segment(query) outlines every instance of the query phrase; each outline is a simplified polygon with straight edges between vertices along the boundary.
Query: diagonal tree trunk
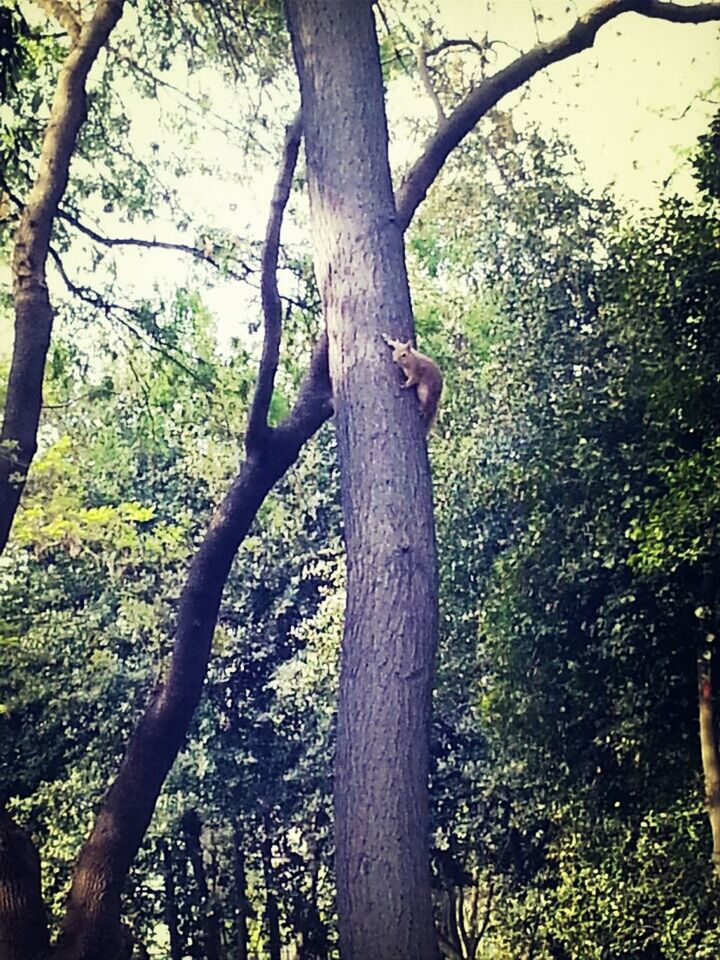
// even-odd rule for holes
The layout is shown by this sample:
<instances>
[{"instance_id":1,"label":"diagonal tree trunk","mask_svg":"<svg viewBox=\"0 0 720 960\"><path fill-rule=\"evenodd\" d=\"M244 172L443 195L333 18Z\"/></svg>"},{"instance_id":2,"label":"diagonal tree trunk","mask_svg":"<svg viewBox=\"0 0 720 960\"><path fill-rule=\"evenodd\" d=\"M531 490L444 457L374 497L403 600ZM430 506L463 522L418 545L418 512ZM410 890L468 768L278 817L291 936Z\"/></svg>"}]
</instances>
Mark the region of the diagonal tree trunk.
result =
<instances>
[{"instance_id":1,"label":"diagonal tree trunk","mask_svg":"<svg viewBox=\"0 0 720 960\"><path fill-rule=\"evenodd\" d=\"M265 347L246 437L247 456L227 495L215 512L206 535L194 557L179 603L173 650L167 677L155 690L130 739L117 776L105 798L91 834L75 863L68 903L54 955L57 960L113 960L124 948L124 935L120 921L120 898L127 873L145 834L167 773L182 745L201 694L222 593L236 553L268 492L295 462L303 445L331 414L326 348L323 336L314 351L309 370L291 413L275 429L267 426L267 414L279 355L280 302L268 292L265 319ZM298 123L290 126L266 243L277 244L280 234L271 221L282 216L290 186L300 132ZM274 284L274 257L267 252L263 259L273 278L263 277L263 284Z\"/></svg>"},{"instance_id":2,"label":"diagonal tree trunk","mask_svg":"<svg viewBox=\"0 0 720 960\"><path fill-rule=\"evenodd\" d=\"M67 30L72 38L69 52L62 66L40 154L37 177L21 215L16 234L12 266L15 313L15 335L0 442L0 553L5 547L37 443L37 432L42 404L42 387L46 356L49 348L53 319L46 281L46 265L53 222L58 206L67 186L70 164L79 131L86 117L86 83L88 74L122 13L124 0L99 0L89 21L83 25L67 4L49 1L44 4Z\"/></svg>"},{"instance_id":3,"label":"diagonal tree trunk","mask_svg":"<svg viewBox=\"0 0 720 960\"><path fill-rule=\"evenodd\" d=\"M429 466L416 399L402 391L382 334L410 339L412 320L401 230L397 223L389 167L381 68L370 0L287 0L288 18L301 87L316 272L327 324L347 551L347 601L342 652L335 786L335 825L340 945L344 960L420 959L437 957L430 893L428 793L427 789L430 698L437 625L436 554Z\"/></svg>"}]
</instances>

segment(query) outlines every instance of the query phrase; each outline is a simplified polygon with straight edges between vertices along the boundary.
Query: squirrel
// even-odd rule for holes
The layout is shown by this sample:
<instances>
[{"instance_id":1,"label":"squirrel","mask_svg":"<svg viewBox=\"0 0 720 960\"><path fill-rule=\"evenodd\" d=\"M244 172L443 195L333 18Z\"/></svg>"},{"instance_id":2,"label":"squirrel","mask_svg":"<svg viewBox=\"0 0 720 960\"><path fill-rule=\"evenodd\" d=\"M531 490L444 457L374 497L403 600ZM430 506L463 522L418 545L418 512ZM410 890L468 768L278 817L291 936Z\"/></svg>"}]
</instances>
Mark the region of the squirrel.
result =
<instances>
[{"instance_id":1,"label":"squirrel","mask_svg":"<svg viewBox=\"0 0 720 960\"><path fill-rule=\"evenodd\" d=\"M416 386L422 418L425 425L425 435L428 436L436 420L439 401L443 385L443 378L440 370L435 361L413 348L411 341L405 342L382 336L386 343L393 349L392 360L398 364L407 379L400 387L405 388Z\"/></svg>"}]
</instances>

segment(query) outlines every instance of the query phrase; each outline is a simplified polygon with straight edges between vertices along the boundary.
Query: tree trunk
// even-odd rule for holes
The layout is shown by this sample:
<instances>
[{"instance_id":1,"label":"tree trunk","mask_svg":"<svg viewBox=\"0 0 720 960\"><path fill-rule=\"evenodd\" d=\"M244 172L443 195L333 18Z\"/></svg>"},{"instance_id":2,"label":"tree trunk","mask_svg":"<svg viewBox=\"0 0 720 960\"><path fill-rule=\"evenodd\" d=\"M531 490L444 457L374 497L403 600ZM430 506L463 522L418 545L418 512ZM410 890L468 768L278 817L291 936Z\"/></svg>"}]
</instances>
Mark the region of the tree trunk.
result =
<instances>
[{"instance_id":1,"label":"tree trunk","mask_svg":"<svg viewBox=\"0 0 720 960\"><path fill-rule=\"evenodd\" d=\"M0 808L0 959L5 960L47 960L49 949L48 927L41 893L40 860L32 840L26 832L16 825L4 808Z\"/></svg>"},{"instance_id":2,"label":"tree trunk","mask_svg":"<svg viewBox=\"0 0 720 960\"><path fill-rule=\"evenodd\" d=\"M301 88L316 271L326 319L341 477L347 557L347 601L342 652L335 781L335 825L340 943L343 960L424 960L438 956L431 909L429 853L428 772L430 701L437 626L437 573L430 473L416 395L400 389L399 375L381 335L409 339L413 330L401 229L396 220L387 151L387 133L379 55L370 0L287 0L288 17Z\"/></svg>"},{"instance_id":3,"label":"tree trunk","mask_svg":"<svg viewBox=\"0 0 720 960\"><path fill-rule=\"evenodd\" d=\"M203 935L203 948L205 960L222 960L222 949L219 932L218 919L211 900L203 856L201 841L202 824L196 812L191 810L184 815L182 824L188 856L190 862L197 887Z\"/></svg>"},{"instance_id":4,"label":"tree trunk","mask_svg":"<svg viewBox=\"0 0 720 960\"><path fill-rule=\"evenodd\" d=\"M66 24L73 36L70 50L62 66L40 154L37 177L22 212L16 234L13 258L13 297L15 309L15 334L0 443L0 553L5 547L22 492L29 467L36 450L38 425L42 406L42 386L53 321L53 313L46 284L46 264L54 218L68 182L69 169L79 130L86 117L86 80L90 70L122 12L124 0L99 0L90 21L81 26L73 12Z\"/></svg>"},{"instance_id":5,"label":"tree trunk","mask_svg":"<svg viewBox=\"0 0 720 960\"><path fill-rule=\"evenodd\" d=\"M222 593L236 553L268 492L295 462L303 445L331 415L326 337L320 337L293 408L277 427L267 429L255 440L230 489L214 513L207 532L193 559L179 602L172 656L166 678L157 686L128 743L117 777L106 795L92 831L75 864L67 908L54 956L55 960L111 960L121 948L124 940L120 918L120 901L123 884L152 817L163 782L181 746L202 691Z\"/></svg>"},{"instance_id":6,"label":"tree trunk","mask_svg":"<svg viewBox=\"0 0 720 960\"><path fill-rule=\"evenodd\" d=\"M161 870L163 875L165 900L164 907L165 922L168 928L170 944L170 960L182 960L182 946L179 932L178 921L177 903L175 889L173 859L169 842L164 840L160 845L160 849L162 860Z\"/></svg>"},{"instance_id":7,"label":"tree trunk","mask_svg":"<svg viewBox=\"0 0 720 960\"><path fill-rule=\"evenodd\" d=\"M261 847L261 852L263 868L263 876L266 894L265 918L268 940L268 954L269 960L281 960L281 942L278 905L274 890L271 843L268 824L266 822Z\"/></svg>"},{"instance_id":8,"label":"tree trunk","mask_svg":"<svg viewBox=\"0 0 720 960\"><path fill-rule=\"evenodd\" d=\"M698 655L698 685L699 733L707 812L713 840L712 861L715 874L720 878L720 757L718 748L712 676L714 636L709 634Z\"/></svg>"},{"instance_id":9,"label":"tree trunk","mask_svg":"<svg viewBox=\"0 0 720 960\"><path fill-rule=\"evenodd\" d=\"M234 881L236 908L236 960L248 960L248 933L247 920L248 908L245 857L243 847L244 839L240 830L236 828L234 832Z\"/></svg>"}]
</instances>

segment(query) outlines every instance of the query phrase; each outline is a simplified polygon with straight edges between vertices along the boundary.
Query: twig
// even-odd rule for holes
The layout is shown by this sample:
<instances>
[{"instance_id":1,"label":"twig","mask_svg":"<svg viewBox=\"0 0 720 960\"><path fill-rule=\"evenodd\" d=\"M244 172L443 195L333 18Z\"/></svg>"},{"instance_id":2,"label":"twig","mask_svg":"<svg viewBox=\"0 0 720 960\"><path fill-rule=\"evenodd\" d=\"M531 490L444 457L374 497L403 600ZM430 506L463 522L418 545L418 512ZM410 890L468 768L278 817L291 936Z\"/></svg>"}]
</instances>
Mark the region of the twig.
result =
<instances>
[{"instance_id":1,"label":"twig","mask_svg":"<svg viewBox=\"0 0 720 960\"><path fill-rule=\"evenodd\" d=\"M113 319L122 325L138 340L143 343L150 349L160 354L181 369L191 378L202 386L207 387L206 381L158 341L144 334L132 323L123 314L133 318L137 317L138 309L131 306L107 301L96 290L76 284L69 278L58 252L51 246L49 252L59 274L69 292L78 299L101 311L109 319Z\"/></svg>"},{"instance_id":2,"label":"twig","mask_svg":"<svg viewBox=\"0 0 720 960\"><path fill-rule=\"evenodd\" d=\"M388 37L392 37L392 30L384 10L381 4L377 1L376 8L382 21L388 36ZM404 60L402 55L396 44L393 44L393 51L394 57L400 65L404 72L410 77L411 72Z\"/></svg>"}]
</instances>

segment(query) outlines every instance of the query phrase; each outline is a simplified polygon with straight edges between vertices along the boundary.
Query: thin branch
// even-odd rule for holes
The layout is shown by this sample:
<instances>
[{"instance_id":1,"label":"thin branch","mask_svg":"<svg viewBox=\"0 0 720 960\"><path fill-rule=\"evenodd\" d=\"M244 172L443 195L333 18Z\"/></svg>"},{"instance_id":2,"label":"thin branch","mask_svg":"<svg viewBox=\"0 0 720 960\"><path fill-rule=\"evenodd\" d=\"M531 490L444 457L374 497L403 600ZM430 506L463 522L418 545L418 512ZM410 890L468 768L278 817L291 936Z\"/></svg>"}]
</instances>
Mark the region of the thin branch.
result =
<instances>
[{"instance_id":1,"label":"thin branch","mask_svg":"<svg viewBox=\"0 0 720 960\"><path fill-rule=\"evenodd\" d=\"M487 41L484 46L479 42L470 38L464 39L445 39L436 46L426 51L427 58L433 57L450 48L457 47L470 47L474 49L479 53L481 57L485 57L487 53L487 47L493 45Z\"/></svg>"},{"instance_id":2,"label":"thin branch","mask_svg":"<svg viewBox=\"0 0 720 960\"><path fill-rule=\"evenodd\" d=\"M500 99L526 82L540 70L591 47L600 28L621 14L632 12L651 18L680 23L700 23L720 20L720 2L709 2L685 6L660 0L603 0L578 19L567 32L522 54L507 66L475 87L448 117L442 127L428 140L421 155L406 175L397 193L397 217L400 228L405 230L451 151L463 140L479 121Z\"/></svg>"},{"instance_id":3,"label":"thin branch","mask_svg":"<svg viewBox=\"0 0 720 960\"><path fill-rule=\"evenodd\" d=\"M185 101L185 109L191 110L205 118L211 117L218 122L216 128L221 129L226 136L229 131L234 131L252 139L256 146L266 153L270 153L268 147L264 144L248 130L212 109L205 103L199 102L193 95L154 73L143 66L129 54L120 49L110 47L111 52L122 62L129 66L155 88L155 92L157 96L157 86L168 90L176 97Z\"/></svg>"},{"instance_id":4,"label":"thin branch","mask_svg":"<svg viewBox=\"0 0 720 960\"><path fill-rule=\"evenodd\" d=\"M58 210L57 216L71 225L97 243L110 248L117 246L131 246L149 249L162 249L186 253L196 258L204 261L236 280L245 280L248 275L254 272L254 268L241 261L244 273L240 274L220 264L213 255L203 248L196 247L188 244L136 238L113 238L102 235L73 215L64 210Z\"/></svg>"},{"instance_id":5,"label":"thin branch","mask_svg":"<svg viewBox=\"0 0 720 960\"><path fill-rule=\"evenodd\" d=\"M286 132L281 163L271 203L262 256L261 294L264 322L264 337L262 353L254 395L249 414L246 438L246 446L249 453L263 444L268 430L267 418L273 391L279 356L282 327L282 306L278 289L277 275L279 243L283 217L290 192L299 149L302 127L301 113L298 112Z\"/></svg>"},{"instance_id":6,"label":"thin branch","mask_svg":"<svg viewBox=\"0 0 720 960\"><path fill-rule=\"evenodd\" d=\"M161 343L137 328L127 317L137 319L138 312L137 308L122 304L111 302L105 299L96 291L91 288L76 284L70 279L59 255L51 246L49 252L61 278L67 289L74 297L100 311L110 320L114 320L123 326L140 342L169 361L173 363L197 383L207 389L207 382Z\"/></svg>"},{"instance_id":7,"label":"thin branch","mask_svg":"<svg viewBox=\"0 0 720 960\"><path fill-rule=\"evenodd\" d=\"M392 30L385 12L381 4L378 1L375 5L389 38L392 37ZM405 62L401 53L396 44L393 44L393 52L394 58L400 65L403 71L409 76L412 74Z\"/></svg>"},{"instance_id":8,"label":"thin branch","mask_svg":"<svg viewBox=\"0 0 720 960\"><path fill-rule=\"evenodd\" d=\"M490 921L494 890L494 881L491 879L488 885L484 914L482 923L476 938L473 953L469 960L474 960L480 943L486 933Z\"/></svg>"},{"instance_id":9,"label":"thin branch","mask_svg":"<svg viewBox=\"0 0 720 960\"><path fill-rule=\"evenodd\" d=\"M422 44L419 46L417 54L418 69L420 78L425 89L432 101L436 111L438 127L442 128L446 120L446 116L438 94L433 84L430 74L427 61L428 53Z\"/></svg>"}]
</instances>

